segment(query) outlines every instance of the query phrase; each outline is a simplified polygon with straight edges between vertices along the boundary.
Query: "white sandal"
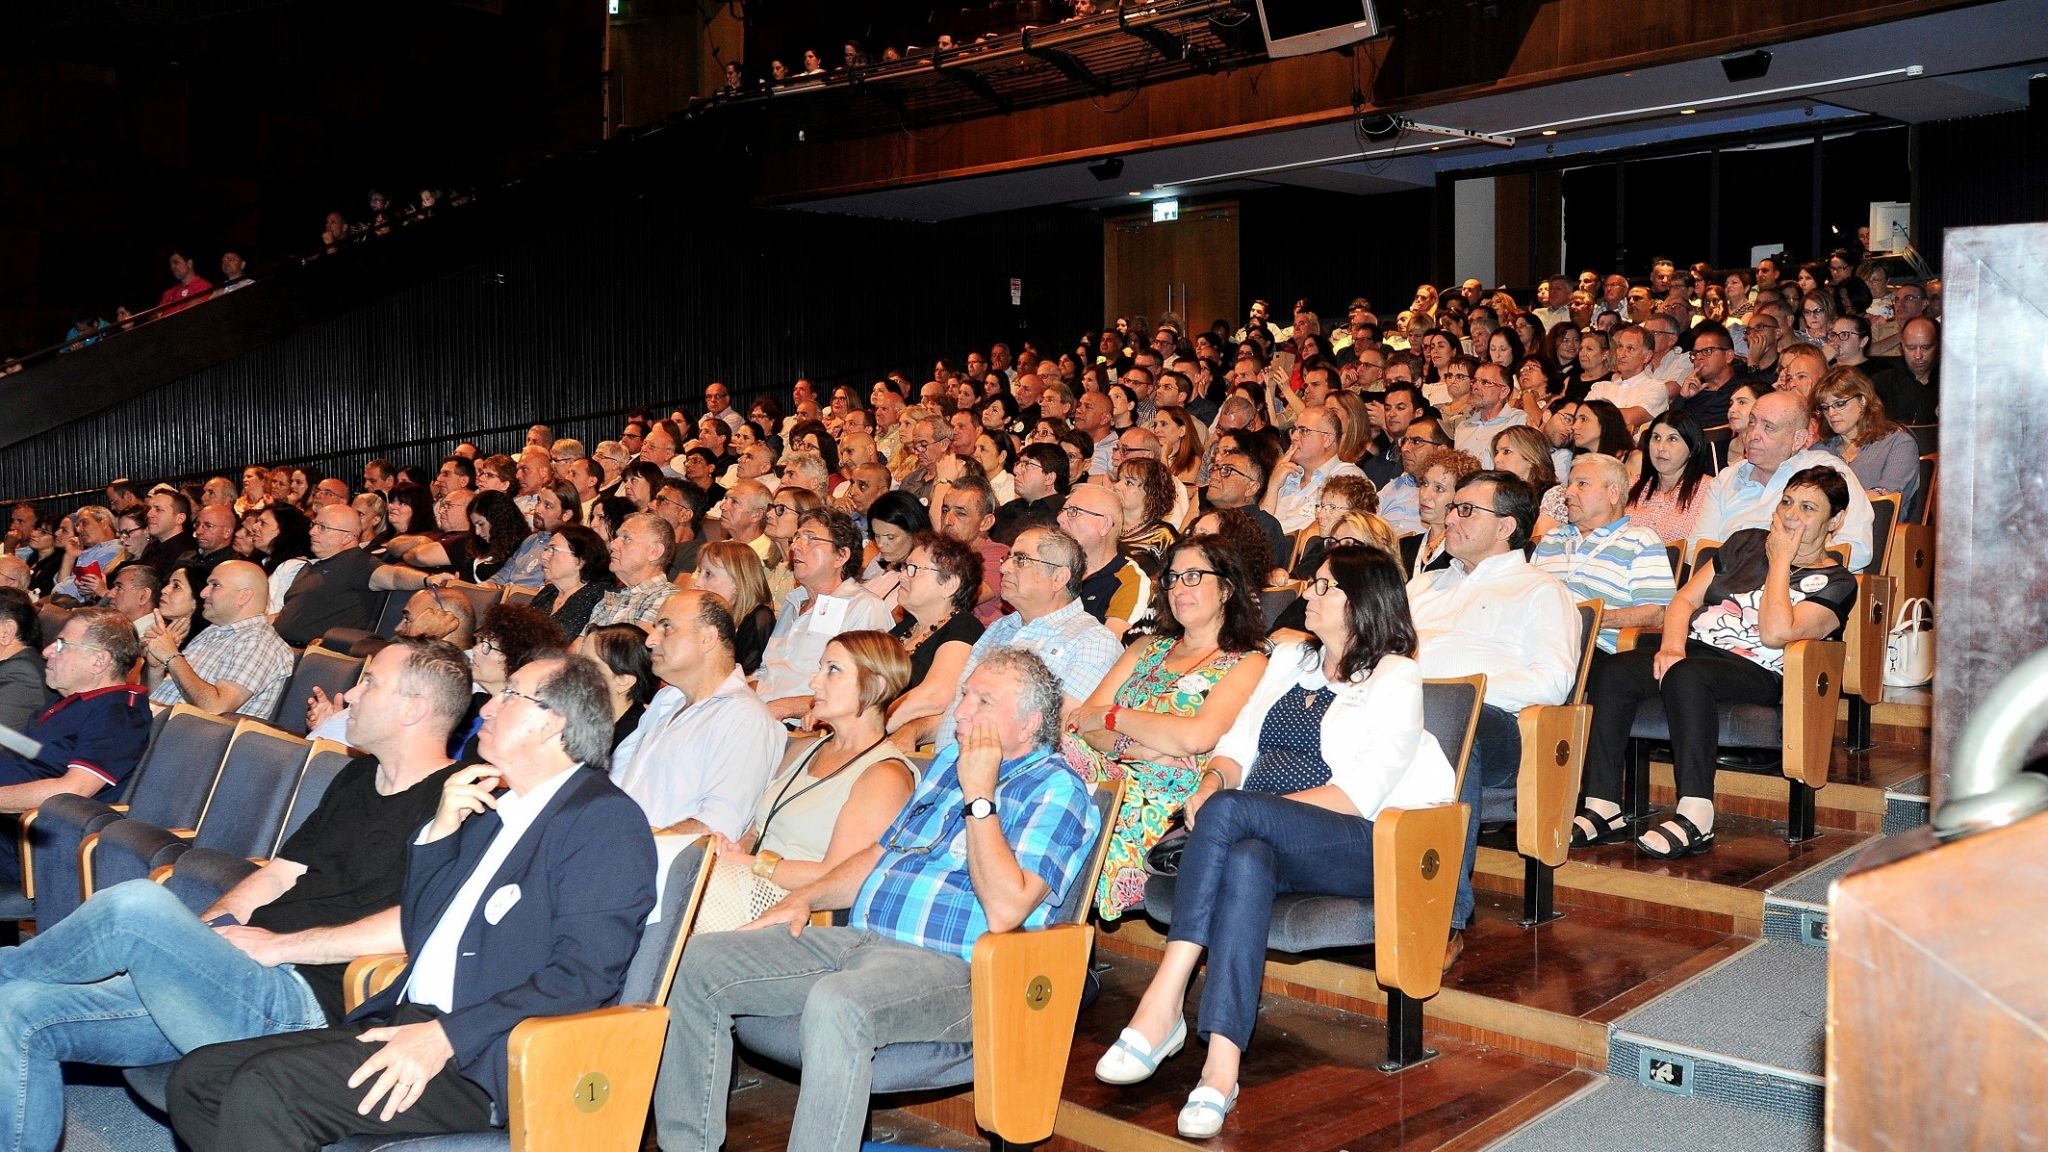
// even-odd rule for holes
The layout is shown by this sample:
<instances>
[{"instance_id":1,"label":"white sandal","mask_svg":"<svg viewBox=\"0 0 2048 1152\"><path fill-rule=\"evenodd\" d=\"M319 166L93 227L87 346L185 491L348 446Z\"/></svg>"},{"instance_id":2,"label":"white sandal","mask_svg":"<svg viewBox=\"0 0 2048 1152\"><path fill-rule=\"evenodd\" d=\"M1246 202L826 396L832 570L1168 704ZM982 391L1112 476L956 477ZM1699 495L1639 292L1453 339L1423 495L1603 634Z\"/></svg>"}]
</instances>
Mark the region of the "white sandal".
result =
<instances>
[{"instance_id":1,"label":"white sandal","mask_svg":"<svg viewBox=\"0 0 2048 1152\"><path fill-rule=\"evenodd\" d=\"M1177 1021L1173 1030L1156 1049L1147 1049L1145 1037L1134 1028L1124 1028L1118 1039L1099 1059L1094 1074L1102 1082L1118 1085L1136 1084L1152 1077L1160 1062L1179 1053L1184 1048L1187 1031L1184 1017Z\"/></svg>"},{"instance_id":2,"label":"white sandal","mask_svg":"<svg viewBox=\"0 0 2048 1152\"><path fill-rule=\"evenodd\" d=\"M1234 1084L1227 1099L1213 1088L1203 1085L1194 1088L1179 1114L1177 1125L1179 1136L1195 1139L1207 1139L1218 1135L1229 1112L1233 1110L1239 1096L1239 1087Z\"/></svg>"}]
</instances>

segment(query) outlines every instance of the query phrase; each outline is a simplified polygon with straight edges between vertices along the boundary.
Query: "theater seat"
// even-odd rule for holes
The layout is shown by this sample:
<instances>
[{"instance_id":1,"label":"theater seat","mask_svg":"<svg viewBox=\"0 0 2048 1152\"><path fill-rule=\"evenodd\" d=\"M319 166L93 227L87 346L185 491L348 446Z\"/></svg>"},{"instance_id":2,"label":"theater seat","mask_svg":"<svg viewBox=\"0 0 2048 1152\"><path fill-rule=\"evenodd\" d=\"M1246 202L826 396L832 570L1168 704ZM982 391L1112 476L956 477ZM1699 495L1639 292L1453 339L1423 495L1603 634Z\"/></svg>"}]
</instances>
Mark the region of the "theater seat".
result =
<instances>
[{"instance_id":1,"label":"theater seat","mask_svg":"<svg viewBox=\"0 0 2048 1152\"><path fill-rule=\"evenodd\" d=\"M1388 997L1388 1052L1380 1070L1394 1072L1435 1055L1422 1044L1422 1003L1441 988L1442 965L1465 844L1467 805L1452 803L1425 808L1384 810L1374 826L1374 898L1370 900L1318 894L1283 894L1275 900L1268 935L1268 949L1289 954L1374 945L1376 977ZM1485 676L1425 681L1425 725L1453 764L1456 784L1462 785L1484 696ZM1176 877L1154 876L1147 880L1145 910L1152 919L1171 925Z\"/></svg>"},{"instance_id":2,"label":"theater seat","mask_svg":"<svg viewBox=\"0 0 2048 1152\"><path fill-rule=\"evenodd\" d=\"M1042 929L986 933L977 941L972 960L973 1043L897 1043L875 1052L872 1092L886 1093L935 1090L973 1085L977 1124L999 1140L1015 1144L1033 1144L1051 1137L1094 934L1086 921L1122 793L1123 780L1092 793L1102 830L1055 921ZM746 1018L735 1021L736 1039L750 1051L793 1069L801 1066L800 1018ZM1048 979L1048 999L1032 1000L1025 990L1037 979Z\"/></svg>"}]
</instances>

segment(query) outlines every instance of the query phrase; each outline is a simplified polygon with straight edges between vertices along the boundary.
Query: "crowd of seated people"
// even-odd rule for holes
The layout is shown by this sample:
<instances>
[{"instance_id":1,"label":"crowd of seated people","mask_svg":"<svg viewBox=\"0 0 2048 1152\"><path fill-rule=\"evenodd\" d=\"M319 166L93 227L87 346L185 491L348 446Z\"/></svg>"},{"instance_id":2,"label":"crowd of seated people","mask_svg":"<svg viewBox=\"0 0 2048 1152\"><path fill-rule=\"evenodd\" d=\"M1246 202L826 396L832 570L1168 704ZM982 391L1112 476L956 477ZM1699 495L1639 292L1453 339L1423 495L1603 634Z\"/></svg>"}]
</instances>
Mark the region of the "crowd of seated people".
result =
<instances>
[{"instance_id":1,"label":"crowd of seated people","mask_svg":"<svg viewBox=\"0 0 2048 1152\"><path fill-rule=\"evenodd\" d=\"M582 860L548 822L606 819L711 842L759 885L757 931L706 933L684 950L655 1107L662 1148L718 1147L735 1017L801 1015L808 1050L792 1146L853 1148L869 1075L859 1055L898 1040L964 1040L974 939L1087 912L1107 921L1142 913L1154 847L1185 829L1172 933L1157 975L1097 1075L1134 1084L1188 1042L1181 1004L1197 963L1211 965L1197 1034L1208 1054L1179 1130L1208 1137L1226 1125L1255 1020L1268 905L1277 891L1370 897L1372 823L1384 811L1514 789L1524 709L1568 701L1581 665L1579 602L1605 604L1587 691L1595 716L1573 846L1625 843L1658 858L1714 849L1715 702L1776 700L1788 644L1840 635L1874 548L1872 495L1913 493L1919 460L1908 429L1935 415L1938 332L1921 285L1895 285L1882 318L1864 293L1781 278L1778 265L1681 278L1661 260L1646 278L1549 279L1526 310L1508 293L1424 286L1387 330L1362 298L1330 334L1303 301L1283 329L1260 300L1238 331L1116 321L1065 349L997 344L930 372L759 397L742 413L724 382L703 389L703 408L638 411L594 446L538 426L503 454L466 445L428 467L375 458L354 478L264 465L184 484L114 481L99 502L54 517L33 503L11 508L0 564L0 720L45 741L40 759L0 752L0 811L116 787L135 767L151 701L268 719L290 713L363 753L362 788L395 798L416 781L414 864L450 894L505 837L536 836L565 878L604 868L606 902L554 878L534 905L490 919L473 890L438 922L403 921L425 880L388 884L391 862L351 864L324 819L264 871L321 879L318 908L268 915L295 890L281 881L222 898L222 947L265 964L328 965L375 946L412 953L414 977L344 1020L323 977L247 980L259 1005L299 996L292 1009L159 1022L148 1042L96 1039L91 1025L15 1051L35 1096L65 1060L123 1064L178 1058L170 1116L193 1147L315 1147L350 1132L484 1127L503 1114L503 1035L518 1014L563 1013L615 995L657 868L642 840L607 836L602 859ZM138 958L110 944L68 967L42 943L0 963L0 1009L40 1021ZM1646 823L1624 818L1618 782L1637 705L1656 699L1669 714L1679 800ZM361 643L389 596L406 597L395 633L346 697L282 698L299 649ZM1421 718L1423 678L1488 677L1462 791ZM1444 965L1456 963L1472 915L1477 819L1465 845ZM472 915L505 954L474 971L446 951ZM183 921L113 887L76 916ZM476 999L549 970L574 994ZM1836 326L1816 344L1793 317L1824 296ZM1718 542L1681 585L1666 545ZM535 950L552 926L585 933L571 955ZM1088 789L1119 784L1123 803L1103 824ZM1901 358L1872 357L1866 346L1887 325ZM1080 888L1098 834L1106 860L1093 888ZM366 919L330 943L344 907ZM342 900L344 875L375 895ZM1661 634L1628 650L1624 629ZM47 1123L24 1147L55 1146Z\"/></svg>"}]
</instances>

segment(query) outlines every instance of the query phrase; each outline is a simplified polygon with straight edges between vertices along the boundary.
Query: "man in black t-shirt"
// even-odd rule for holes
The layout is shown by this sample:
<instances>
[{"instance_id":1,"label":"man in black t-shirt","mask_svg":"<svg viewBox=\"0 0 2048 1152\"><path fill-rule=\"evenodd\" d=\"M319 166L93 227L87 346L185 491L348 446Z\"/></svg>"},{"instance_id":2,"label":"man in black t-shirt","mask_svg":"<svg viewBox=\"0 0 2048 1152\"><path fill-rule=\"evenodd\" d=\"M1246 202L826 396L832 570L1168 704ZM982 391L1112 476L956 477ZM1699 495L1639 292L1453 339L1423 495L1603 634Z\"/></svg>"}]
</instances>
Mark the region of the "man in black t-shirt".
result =
<instances>
[{"instance_id":1,"label":"man in black t-shirt","mask_svg":"<svg viewBox=\"0 0 2048 1152\"><path fill-rule=\"evenodd\" d=\"M469 704L470 676L461 652L444 642L401 639L380 651L350 693L349 743L367 752L340 771L311 815L272 859L195 917L168 889L143 879L102 890L71 915L18 948L0 950L0 1029L31 1041L7 1045L16 1092L0 1093L0 1130L23 1134L22 1149L54 1149L62 1130L61 1060L130 1066L167 1062L206 1044L330 1025L341 1020L344 967L358 955L403 950L398 904L404 889L408 845L436 811L451 764L444 751L450 730Z\"/></svg>"}]
</instances>

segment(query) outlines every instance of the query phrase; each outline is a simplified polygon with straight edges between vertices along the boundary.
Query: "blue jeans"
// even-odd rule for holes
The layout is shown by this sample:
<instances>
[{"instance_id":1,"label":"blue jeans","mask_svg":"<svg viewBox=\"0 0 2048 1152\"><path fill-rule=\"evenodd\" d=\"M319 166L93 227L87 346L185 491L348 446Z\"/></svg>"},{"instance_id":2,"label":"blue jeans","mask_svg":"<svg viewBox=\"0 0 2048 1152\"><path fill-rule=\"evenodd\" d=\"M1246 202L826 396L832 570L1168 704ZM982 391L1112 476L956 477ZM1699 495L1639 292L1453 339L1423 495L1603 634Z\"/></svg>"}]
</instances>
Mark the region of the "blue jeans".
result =
<instances>
[{"instance_id":1,"label":"blue jeans","mask_svg":"<svg viewBox=\"0 0 2048 1152\"><path fill-rule=\"evenodd\" d=\"M1452 917L1452 928L1459 930L1467 927L1476 906L1476 898L1471 880L1481 822L1482 794L1485 789L1513 788L1517 784L1521 755L1521 740L1517 714L1485 704L1481 710L1459 800L1469 806L1466 839Z\"/></svg>"},{"instance_id":2,"label":"blue jeans","mask_svg":"<svg viewBox=\"0 0 2048 1152\"><path fill-rule=\"evenodd\" d=\"M41 1152L56 1148L63 1128L64 1110L60 1060L127 1067L164 1063L206 1044L327 1025L325 1013L305 981L288 965L264 968L202 923L164 887L139 879L98 892L76 912L19 947L0 949L0 1033L11 1060L8 1081L0 1087L0 1149Z\"/></svg>"},{"instance_id":3,"label":"blue jeans","mask_svg":"<svg viewBox=\"0 0 2048 1152\"><path fill-rule=\"evenodd\" d=\"M1175 888L1173 920L1168 938L1202 945L1208 951L1208 966L1198 1022L1198 1036L1222 1035L1244 1051L1256 1020L1273 901L1281 893L1310 893L1370 899L1373 893L1373 822L1274 794L1228 789L1215 793L1203 804L1185 846Z\"/></svg>"}]
</instances>

